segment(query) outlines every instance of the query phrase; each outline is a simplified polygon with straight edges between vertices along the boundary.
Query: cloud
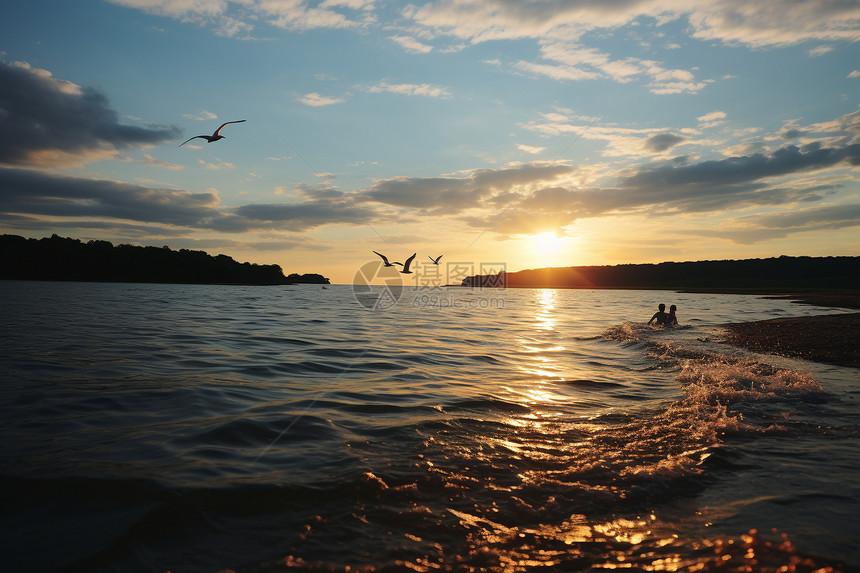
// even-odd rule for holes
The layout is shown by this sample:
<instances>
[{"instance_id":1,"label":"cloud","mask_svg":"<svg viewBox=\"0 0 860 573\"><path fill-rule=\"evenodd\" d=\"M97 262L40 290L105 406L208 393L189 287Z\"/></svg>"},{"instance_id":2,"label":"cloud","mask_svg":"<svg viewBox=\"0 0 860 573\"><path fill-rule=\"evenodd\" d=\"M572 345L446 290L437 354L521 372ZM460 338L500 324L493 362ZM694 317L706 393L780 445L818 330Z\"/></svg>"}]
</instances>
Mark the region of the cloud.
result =
<instances>
[{"instance_id":1,"label":"cloud","mask_svg":"<svg viewBox=\"0 0 860 573\"><path fill-rule=\"evenodd\" d=\"M537 154L542 152L546 150L546 147L540 147L530 146L523 144L519 144L516 148L527 153L533 154Z\"/></svg>"},{"instance_id":2,"label":"cloud","mask_svg":"<svg viewBox=\"0 0 860 573\"><path fill-rule=\"evenodd\" d=\"M0 221L6 229L19 229L28 232L56 233L66 229L85 239L94 238L86 235L97 230L99 238L108 232L114 239L150 237L154 236L163 237L181 237L188 233L186 229L179 227L175 228L154 224L133 224L119 220L71 219L67 220L49 219L0 213Z\"/></svg>"},{"instance_id":3,"label":"cloud","mask_svg":"<svg viewBox=\"0 0 860 573\"><path fill-rule=\"evenodd\" d=\"M709 40L717 40L727 44L742 44L758 47L793 45L810 41L860 41L860 7L854 2L836 2L829 0L811 0L804 2L796 2L792 0L779 0L751 3L740 0L721 0L714 2L708 2L692 8L689 14L689 21L695 30L694 37Z\"/></svg>"},{"instance_id":4,"label":"cloud","mask_svg":"<svg viewBox=\"0 0 860 573\"><path fill-rule=\"evenodd\" d=\"M819 205L843 192L844 184L855 181L849 171L860 166L860 111L830 121L793 128L803 131L805 143L718 159L693 160L685 156L668 161L649 161L614 173L584 166L539 163L514 165L499 169L476 170L456 176L413 178L401 177L381 181L355 195L355 201L381 203L418 216L445 216L498 236L509 237L548 231L565 232L565 228L578 220L623 214L672 215L676 216L733 213L740 222L744 211L755 209L760 223L753 234L753 220L743 221L744 232L733 232L737 240L755 240L817 228L839 228L858 224L854 207L840 214L838 207L823 207ZM652 151L660 152L687 141L684 136L660 130L642 138L644 132L633 130L640 147L646 142ZM722 121L724 112L712 112L698 118L705 122ZM621 127L601 128L628 136ZM556 113L554 120L567 119Z\"/></svg>"},{"instance_id":5,"label":"cloud","mask_svg":"<svg viewBox=\"0 0 860 573\"><path fill-rule=\"evenodd\" d=\"M661 133L650 137L645 141L644 148L652 152L661 153L687 140L685 137L670 133Z\"/></svg>"},{"instance_id":6,"label":"cloud","mask_svg":"<svg viewBox=\"0 0 860 573\"><path fill-rule=\"evenodd\" d=\"M334 247L313 241L307 237L288 235L284 237L279 237L275 240L270 241L246 243L246 246L258 251L274 251L297 250L324 251L330 251Z\"/></svg>"},{"instance_id":7,"label":"cloud","mask_svg":"<svg viewBox=\"0 0 860 573\"><path fill-rule=\"evenodd\" d=\"M285 1L281 0L107 0L115 4L174 19L213 27L217 34L229 37L248 36L254 29L254 22L262 21L270 25L290 30L307 30L323 28L360 28L374 21L373 10L374 0L325 0L313 6L304 1L298 0Z\"/></svg>"},{"instance_id":8,"label":"cloud","mask_svg":"<svg viewBox=\"0 0 860 573\"><path fill-rule=\"evenodd\" d=\"M417 209L434 214L458 213L466 209L480 205L481 194L468 179L441 177L420 178L399 177L378 182L358 197L358 201L370 201L403 208Z\"/></svg>"},{"instance_id":9,"label":"cloud","mask_svg":"<svg viewBox=\"0 0 860 573\"><path fill-rule=\"evenodd\" d=\"M620 83L628 83L639 77L650 78L648 85L653 94L697 93L712 81L697 81L692 72L678 69L666 69L657 62L629 57L614 59L609 55L594 48L588 47L578 41L541 40L541 58L550 63L543 63L520 61L513 65L516 70L537 75L542 75L558 80L578 81L583 80L608 79Z\"/></svg>"},{"instance_id":10,"label":"cloud","mask_svg":"<svg viewBox=\"0 0 860 573\"><path fill-rule=\"evenodd\" d=\"M652 78L651 82L648 84L653 94L666 94L697 93L714 81L711 80L696 81L693 73L686 70L676 69L665 69L655 63L648 67L647 72Z\"/></svg>"},{"instance_id":11,"label":"cloud","mask_svg":"<svg viewBox=\"0 0 860 573\"><path fill-rule=\"evenodd\" d=\"M840 205L828 205L806 209L801 209L761 216L745 217L733 220L727 224L705 229L679 229L678 232L682 234L727 240L739 244L747 245L762 241L784 238L793 234L826 230L838 230L860 226L860 203Z\"/></svg>"},{"instance_id":12,"label":"cloud","mask_svg":"<svg viewBox=\"0 0 860 573\"><path fill-rule=\"evenodd\" d=\"M198 159L198 163L206 169L211 170L234 169L235 167L232 163L223 161L219 159L216 159L216 162L208 162L202 159Z\"/></svg>"},{"instance_id":13,"label":"cloud","mask_svg":"<svg viewBox=\"0 0 860 573\"><path fill-rule=\"evenodd\" d=\"M200 121L216 120L218 118L217 114L204 110L203 110L197 115L188 113L183 115L184 118Z\"/></svg>"},{"instance_id":14,"label":"cloud","mask_svg":"<svg viewBox=\"0 0 860 573\"><path fill-rule=\"evenodd\" d=\"M793 210L789 212L771 214L755 218L754 222L763 227L773 229L795 229L816 230L824 228L833 229L855 226L860 226L860 203L850 203L852 204L828 205L806 209Z\"/></svg>"},{"instance_id":15,"label":"cloud","mask_svg":"<svg viewBox=\"0 0 860 573\"><path fill-rule=\"evenodd\" d=\"M715 127L724 123L727 115L724 111L713 111L697 118L700 124L700 127L704 129L707 128Z\"/></svg>"},{"instance_id":16,"label":"cloud","mask_svg":"<svg viewBox=\"0 0 860 573\"><path fill-rule=\"evenodd\" d=\"M684 19L691 25L694 37L731 44L743 44L759 47L797 44L808 41L860 41L860 9L855 3L826 0L811 0L804 2L785 0L752 3L742 0L713 0L696 2L636 0L610 3L599 0L586 0L578 2L517 2L509 0L474 0L467 2L456 0L439 0L403 10L405 16L438 35L450 35L476 43L494 40L533 38L580 41L587 32L599 30L609 31L648 19L659 25Z\"/></svg>"},{"instance_id":17,"label":"cloud","mask_svg":"<svg viewBox=\"0 0 860 573\"><path fill-rule=\"evenodd\" d=\"M761 154L706 161L690 165L669 165L643 169L636 174L622 180L622 187L646 190L653 195L671 194L678 189L694 189L698 196L716 192L728 195L731 188L758 182L762 179L833 167L843 163L854 166L860 166L860 143L841 148L825 148L816 143L800 147L791 145L780 148L768 156Z\"/></svg>"},{"instance_id":18,"label":"cloud","mask_svg":"<svg viewBox=\"0 0 860 573\"><path fill-rule=\"evenodd\" d=\"M451 97L450 89L438 86L433 86L429 84L390 84L384 81L376 85L364 88L368 93L391 93L412 96L419 96L435 98L447 98Z\"/></svg>"},{"instance_id":19,"label":"cloud","mask_svg":"<svg viewBox=\"0 0 860 573\"><path fill-rule=\"evenodd\" d=\"M333 189L297 189L300 202L288 204L253 204L230 208L222 207L216 190L200 193L150 187L115 181L52 175L33 170L0 167L0 221L13 222L22 227L48 219L58 226L77 220L84 228L102 224L111 228L138 223L156 224L192 229L210 229L222 232L242 232L255 229L302 231L329 224L365 225L379 217L375 209L360 205Z\"/></svg>"},{"instance_id":20,"label":"cloud","mask_svg":"<svg viewBox=\"0 0 860 573\"><path fill-rule=\"evenodd\" d=\"M601 154L608 157L643 156L643 149L650 153L646 146L649 138L667 133L665 128L648 128L640 129L611 125L602 125L598 123L600 118L578 117L569 118L561 113L542 114L541 120L530 122L523 126L527 129L548 136L566 135L578 139L604 142L606 146Z\"/></svg>"},{"instance_id":21,"label":"cloud","mask_svg":"<svg viewBox=\"0 0 860 573\"><path fill-rule=\"evenodd\" d=\"M159 167L170 170L178 171L184 169L185 165L176 164L163 161L155 159L149 154L143 154L144 159L141 162L147 165Z\"/></svg>"},{"instance_id":22,"label":"cloud","mask_svg":"<svg viewBox=\"0 0 860 573\"><path fill-rule=\"evenodd\" d=\"M573 81L586 80L593 80L601 77L601 75L593 71L584 70L575 66L552 64L543 64L532 62L521 61L516 63L514 67L519 70L536 75L543 75L556 80L569 80Z\"/></svg>"},{"instance_id":23,"label":"cloud","mask_svg":"<svg viewBox=\"0 0 860 573\"><path fill-rule=\"evenodd\" d=\"M432 46L420 42L411 36L392 36L390 39L400 45L409 52L416 53L428 53L433 50Z\"/></svg>"},{"instance_id":24,"label":"cloud","mask_svg":"<svg viewBox=\"0 0 860 573\"><path fill-rule=\"evenodd\" d=\"M376 213L371 209L357 205L346 197L324 197L293 204L255 204L238 207L234 212L245 224L258 227L264 224L269 227L298 232L329 224L345 224L356 225L367 224L376 219Z\"/></svg>"},{"instance_id":25,"label":"cloud","mask_svg":"<svg viewBox=\"0 0 860 573\"><path fill-rule=\"evenodd\" d=\"M70 82L54 78L49 71L30 67L27 63L10 64L0 61L0 134L0 164L27 166L48 166L77 164L114 155L120 149L149 146L174 140L182 133L177 127L137 127L118 123L117 113L110 106L106 96L94 89L80 87Z\"/></svg>"},{"instance_id":26,"label":"cloud","mask_svg":"<svg viewBox=\"0 0 860 573\"><path fill-rule=\"evenodd\" d=\"M406 17L440 34L450 35L476 43L494 40L568 36L577 36L590 29L597 27L615 27L635 18L637 10L629 8L633 1L621 5L595 1L572 3L553 2L527 3L504 0L492 0L461 2L454 0L443 0L435 2L428 2L419 7L409 7L403 11Z\"/></svg>"},{"instance_id":27,"label":"cloud","mask_svg":"<svg viewBox=\"0 0 860 573\"><path fill-rule=\"evenodd\" d=\"M119 219L141 222L197 227L205 226L206 219L220 216L218 195L214 192L196 193L185 191L152 188L121 182L52 175L26 169L0 168L0 214L42 217L85 217Z\"/></svg>"},{"instance_id":28,"label":"cloud","mask_svg":"<svg viewBox=\"0 0 860 573\"><path fill-rule=\"evenodd\" d=\"M776 211L771 218L757 214L756 220L765 222L771 229L779 227L787 231L860 225L854 209L839 214L838 208L800 210L796 216L783 213L785 205L819 202L836 189L828 187L789 187L770 183L769 179L808 170L835 166L842 162L860 164L860 147L838 150L806 150L784 148L769 156L741 157L718 161L644 168L634 175L620 178L616 186L580 188L575 186L544 186L514 198L497 210L474 214L462 213L461 219L471 226L506 236L538 233L553 230L558 232L582 218L600 217L623 213L675 214L718 213L755 207ZM814 218L823 219L826 214L829 218L828 226L812 225Z\"/></svg>"},{"instance_id":29,"label":"cloud","mask_svg":"<svg viewBox=\"0 0 860 573\"><path fill-rule=\"evenodd\" d=\"M314 107L319 107L337 104L346 101L342 98L325 96L315 92L311 92L299 98L300 103Z\"/></svg>"},{"instance_id":30,"label":"cloud","mask_svg":"<svg viewBox=\"0 0 860 573\"><path fill-rule=\"evenodd\" d=\"M481 207L512 198L539 186L547 185L570 173L573 168L563 165L524 164L496 170L484 169L474 171L463 177L443 177L415 178L401 177L380 181L368 189L356 195L356 201L380 203L400 208L417 209L423 214L439 215L460 213L469 209Z\"/></svg>"},{"instance_id":31,"label":"cloud","mask_svg":"<svg viewBox=\"0 0 860 573\"><path fill-rule=\"evenodd\" d=\"M588 33L616 30L623 26L650 23L658 26L679 20L688 24L693 38L759 47L791 45L812 41L827 42L860 41L860 9L855 3L832 0L772 0L765 2L750 2L743 0L702 0L695 2L676 0L626 0L622 2L607 2L602 0L523 2L508 0L432 0L419 5L409 4L398 13L413 23L410 35L423 34L428 37L450 36L460 41L476 43L498 40L535 39L579 41ZM290 30L333 29L363 29L378 24L380 16L374 0L326 0L314 3L302 0L107 0L115 4L178 20L212 27L217 34L232 37L249 36L258 22ZM405 48L423 51L427 44L404 42Z\"/></svg>"},{"instance_id":32,"label":"cloud","mask_svg":"<svg viewBox=\"0 0 860 573\"><path fill-rule=\"evenodd\" d=\"M808 52L811 57L819 57L834 50L834 47L829 45L822 45L809 50Z\"/></svg>"},{"instance_id":33,"label":"cloud","mask_svg":"<svg viewBox=\"0 0 860 573\"><path fill-rule=\"evenodd\" d=\"M849 73L847 77L850 78L855 78L860 77L860 71L856 70L853 70L853 71Z\"/></svg>"}]
</instances>

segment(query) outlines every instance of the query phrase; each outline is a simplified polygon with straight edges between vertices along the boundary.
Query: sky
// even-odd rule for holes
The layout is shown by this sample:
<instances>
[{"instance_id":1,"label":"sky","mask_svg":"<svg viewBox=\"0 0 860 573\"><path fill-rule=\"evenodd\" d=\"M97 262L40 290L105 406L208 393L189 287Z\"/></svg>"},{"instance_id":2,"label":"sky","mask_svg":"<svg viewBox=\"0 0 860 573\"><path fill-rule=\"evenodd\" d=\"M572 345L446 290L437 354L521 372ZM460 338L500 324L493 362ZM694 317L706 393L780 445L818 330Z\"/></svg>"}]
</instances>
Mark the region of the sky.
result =
<instances>
[{"instance_id":1,"label":"sky","mask_svg":"<svg viewBox=\"0 0 860 573\"><path fill-rule=\"evenodd\" d=\"M0 232L35 238L58 236L224 253L241 262L281 265L285 273L321 273L336 283L352 283L377 250L400 262L416 252L414 279L458 283L461 274L544 267L800 256L860 256L860 3L837 0L440 0L405 2L378 0L3 0L0 24ZM186 140L237 120L223 129L221 141Z\"/></svg>"}]
</instances>

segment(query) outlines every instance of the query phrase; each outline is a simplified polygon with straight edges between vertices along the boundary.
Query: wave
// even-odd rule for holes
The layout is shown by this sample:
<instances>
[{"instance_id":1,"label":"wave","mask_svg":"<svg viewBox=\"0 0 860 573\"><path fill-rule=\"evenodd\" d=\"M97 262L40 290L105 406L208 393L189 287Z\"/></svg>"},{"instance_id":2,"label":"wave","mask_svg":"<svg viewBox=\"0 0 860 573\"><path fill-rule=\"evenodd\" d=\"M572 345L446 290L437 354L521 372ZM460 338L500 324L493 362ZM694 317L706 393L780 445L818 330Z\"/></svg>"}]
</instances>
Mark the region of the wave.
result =
<instances>
[{"instance_id":1,"label":"wave","mask_svg":"<svg viewBox=\"0 0 860 573\"><path fill-rule=\"evenodd\" d=\"M805 516L779 522L803 532L810 507L850 507L851 494L814 498L821 466L853 477L850 454L829 456L816 436L847 450L854 443L830 439L857 433L848 416L822 418L819 411L837 406L813 376L797 369L769 366L759 357L734 352L706 330L713 317L686 328L662 330L620 321L642 309L638 291L615 303L615 293L601 291L583 303L584 292L533 293L519 290L503 314L438 309L431 314L401 305L391 313L355 313L350 287L342 288L346 304L317 305L304 291L272 289L238 311L235 293L206 287L207 298L176 287L152 287L175 308L148 307L149 293L129 308L122 295L106 307L97 296L83 313L98 329L64 315L61 303L49 313L33 304L25 315L43 319L12 340L3 351L12 377L0 406L8 429L6 473L21 477L0 482L11 504L0 520L14 533L11 570L240 571L319 570L583 570L627 566L641 570L752 567L744 556L751 547L763 566L775 570L801 557L747 531L750 520L725 521L752 540L713 531L707 505L736 512L751 498L772 512L780 504ZM816 454L792 491L779 474L795 470L800 440ZM748 483L763 486L755 496L736 491ZM735 304L721 303L717 318L729 317ZM592 301L604 304L595 319ZM619 323L593 337L610 320ZM833 524L822 535L841 530Z\"/></svg>"},{"instance_id":2,"label":"wave","mask_svg":"<svg viewBox=\"0 0 860 573\"><path fill-rule=\"evenodd\" d=\"M603 390L609 388L616 388L627 387L623 384L609 381L600 381L584 379L574 379L572 380L562 380L555 383L557 384L573 386L580 389L586 389Z\"/></svg>"}]
</instances>

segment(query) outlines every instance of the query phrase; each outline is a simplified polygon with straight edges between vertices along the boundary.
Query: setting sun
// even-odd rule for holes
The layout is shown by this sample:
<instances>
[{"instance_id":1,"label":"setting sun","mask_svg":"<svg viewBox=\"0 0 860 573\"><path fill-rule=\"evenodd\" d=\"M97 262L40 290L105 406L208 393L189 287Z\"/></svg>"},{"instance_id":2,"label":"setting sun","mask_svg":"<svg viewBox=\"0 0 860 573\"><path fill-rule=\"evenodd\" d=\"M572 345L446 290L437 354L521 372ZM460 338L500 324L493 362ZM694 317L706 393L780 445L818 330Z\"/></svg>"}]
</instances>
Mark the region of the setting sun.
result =
<instances>
[{"instance_id":1,"label":"setting sun","mask_svg":"<svg viewBox=\"0 0 860 573\"><path fill-rule=\"evenodd\" d=\"M532 237L532 247L535 254L542 256L554 256L562 253L569 243L569 237L561 236L557 236L555 232L544 232Z\"/></svg>"}]
</instances>

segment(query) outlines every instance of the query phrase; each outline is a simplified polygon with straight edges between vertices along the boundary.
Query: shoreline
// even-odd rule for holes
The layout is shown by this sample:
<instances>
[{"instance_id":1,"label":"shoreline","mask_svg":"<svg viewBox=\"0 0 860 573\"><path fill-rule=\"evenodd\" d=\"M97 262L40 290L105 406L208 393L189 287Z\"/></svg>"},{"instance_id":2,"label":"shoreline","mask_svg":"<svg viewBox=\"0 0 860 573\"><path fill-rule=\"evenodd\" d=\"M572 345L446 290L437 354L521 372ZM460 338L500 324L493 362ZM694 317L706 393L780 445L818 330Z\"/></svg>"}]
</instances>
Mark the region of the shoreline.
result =
<instances>
[{"instance_id":1,"label":"shoreline","mask_svg":"<svg viewBox=\"0 0 860 573\"><path fill-rule=\"evenodd\" d=\"M860 338L860 312L838 315L824 315L794 318L783 318L741 323L731 323L724 325L727 331L727 343L757 352L807 359L812 361L840 366L860 368L860 347L857 343ZM761 295L765 298L791 299L796 303L841 308L860 309L860 294L811 293L792 295Z\"/></svg>"}]
</instances>

